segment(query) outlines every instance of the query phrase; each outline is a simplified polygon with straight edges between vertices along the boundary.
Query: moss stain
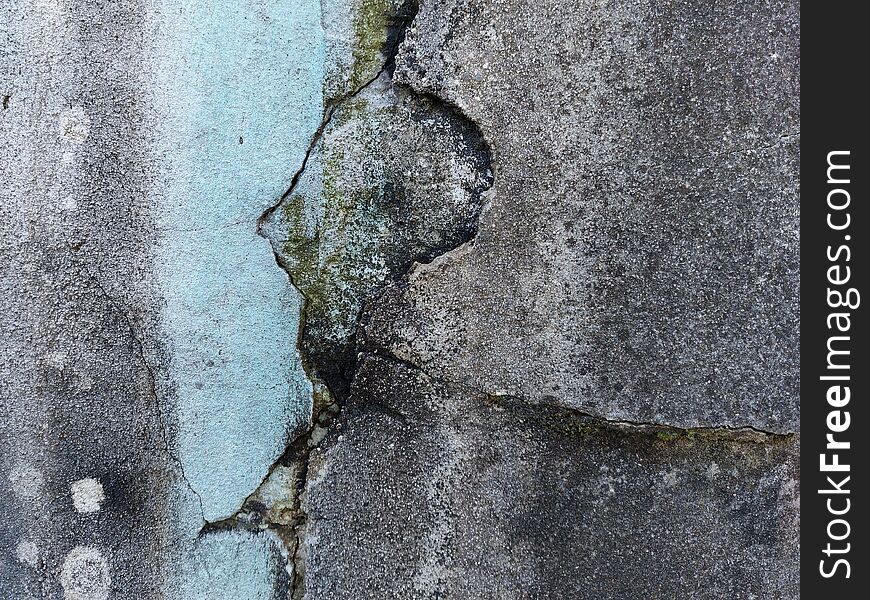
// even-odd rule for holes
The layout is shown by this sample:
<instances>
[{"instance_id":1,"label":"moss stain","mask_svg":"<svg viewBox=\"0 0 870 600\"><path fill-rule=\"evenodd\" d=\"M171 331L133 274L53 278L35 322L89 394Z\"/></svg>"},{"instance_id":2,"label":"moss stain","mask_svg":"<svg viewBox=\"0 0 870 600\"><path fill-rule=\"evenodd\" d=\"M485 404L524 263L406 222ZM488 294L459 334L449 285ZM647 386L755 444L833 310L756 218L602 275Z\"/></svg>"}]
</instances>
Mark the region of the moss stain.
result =
<instances>
[{"instance_id":1,"label":"moss stain","mask_svg":"<svg viewBox=\"0 0 870 600\"><path fill-rule=\"evenodd\" d=\"M391 19L390 15L394 9L394 2L387 0L363 0L354 20L354 32L353 65L349 81L351 90L357 89L373 76L381 67L384 61L384 57L382 51L386 43Z\"/></svg>"},{"instance_id":2,"label":"moss stain","mask_svg":"<svg viewBox=\"0 0 870 600\"><path fill-rule=\"evenodd\" d=\"M332 144L319 147L323 168L319 199L309 199L299 195L292 196L283 206L283 216L289 236L283 246L294 282L306 296L305 323L338 325L344 322L349 326L361 307L362 297L380 284L386 274L377 265L382 259L379 231L388 230L387 217L380 206L382 191L380 186L358 186L351 183L358 178L358 158L346 155L342 145ZM331 127L334 132L352 126L346 133L359 140L372 138L374 128L366 100L355 98L340 106ZM307 232L305 202L321 202L323 209L320 221L314 225L312 236ZM376 144L371 144L368 160L378 162Z\"/></svg>"}]
</instances>

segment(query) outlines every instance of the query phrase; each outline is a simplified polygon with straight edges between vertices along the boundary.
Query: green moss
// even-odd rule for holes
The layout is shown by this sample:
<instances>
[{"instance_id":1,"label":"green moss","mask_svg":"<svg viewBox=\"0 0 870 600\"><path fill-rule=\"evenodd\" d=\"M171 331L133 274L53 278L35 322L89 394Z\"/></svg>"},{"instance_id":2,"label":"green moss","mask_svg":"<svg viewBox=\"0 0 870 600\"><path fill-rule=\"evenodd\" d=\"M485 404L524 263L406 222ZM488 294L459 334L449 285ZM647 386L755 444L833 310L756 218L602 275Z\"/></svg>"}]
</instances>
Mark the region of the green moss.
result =
<instances>
[{"instance_id":1,"label":"green moss","mask_svg":"<svg viewBox=\"0 0 870 600\"><path fill-rule=\"evenodd\" d=\"M356 90L377 73L381 67L384 60L382 50L386 42L393 4L390 0L363 0L354 20L354 31L353 66L349 81L351 90Z\"/></svg>"},{"instance_id":2,"label":"green moss","mask_svg":"<svg viewBox=\"0 0 870 600\"><path fill-rule=\"evenodd\" d=\"M338 144L328 144L333 131L353 121L353 130L345 133L358 141L366 139L372 126L367 102L362 99L354 99L341 106L313 159L321 164L321 181L305 180L301 188L319 197L308 198L296 193L285 202L282 213L288 237L282 248L291 277L306 299L304 320L309 334L310 350L315 353L332 351L350 336L363 301L372 291L383 283L384 274L372 265L382 254L385 242L382 232L391 230L386 225L389 218L382 206L381 188L377 179L366 176L368 167L361 169L357 155L364 155L370 160L378 160L368 152L349 150ZM321 218L311 231L306 228L305 205L306 201L320 206Z\"/></svg>"},{"instance_id":3,"label":"green moss","mask_svg":"<svg viewBox=\"0 0 870 600\"><path fill-rule=\"evenodd\" d=\"M599 426L587 423L582 423L577 426L577 431L582 435L591 435L599 433L603 429Z\"/></svg>"},{"instance_id":4,"label":"green moss","mask_svg":"<svg viewBox=\"0 0 870 600\"><path fill-rule=\"evenodd\" d=\"M668 430L661 430L656 432L656 437L663 442L671 442L682 439L689 440L694 440L696 435L695 430L685 429L672 429Z\"/></svg>"},{"instance_id":5,"label":"green moss","mask_svg":"<svg viewBox=\"0 0 870 600\"><path fill-rule=\"evenodd\" d=\"M346 100L341 104L340 109L336 111L332 121L336 128L340 128L358 119L363 117L369 103L363 98L356 96Z\"/></svg>"}]
</instances>

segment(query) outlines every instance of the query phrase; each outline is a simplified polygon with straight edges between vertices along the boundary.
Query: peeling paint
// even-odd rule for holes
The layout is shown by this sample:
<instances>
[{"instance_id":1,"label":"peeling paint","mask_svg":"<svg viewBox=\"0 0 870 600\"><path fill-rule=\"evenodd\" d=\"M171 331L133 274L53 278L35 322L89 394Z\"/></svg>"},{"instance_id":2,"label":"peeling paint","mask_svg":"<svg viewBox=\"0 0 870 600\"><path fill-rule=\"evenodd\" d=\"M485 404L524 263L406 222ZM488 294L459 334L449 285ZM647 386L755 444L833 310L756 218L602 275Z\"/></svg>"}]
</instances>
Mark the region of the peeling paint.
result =
<instances>
[{"instance_id":1,"label":"peeling paint","mask_svg":"<svg viewBox=\"0 0 870 600\"><path fill-rule=\"evenodd\" d=\"M485 193L492 183L489 150L479 132L456 111L437 102L394 87L386 71L335 109L298 180L270 222L268 234L289 274L306 299L303 335L303 346L318 375L324 379L334 394L345 394L355 360L353 337L364 306L384 287L402 278L415 261L427 262L472 237Z\"/></svg>"},{"instance_id":2,"label":"peeling paint","mask_svg":"<svg viewBox=\"0 0 870 600\"><path fill-rule=\"evenodd\" d=\"M155 70L159 80L153 99L159 139L161 174L156 200L155 218L158 235L155 263L156 282L163 300L161 323L169 364L168 373L161 373L160 392L174 402L174 425L170 426L185 479L194 494L180 487L174 509L175 528L186 542L181 548L182 560L166 594L171 597L247 600L273 597L276 564L284 561L264 536L244 531L197 535L204 522L215 522L232 516L262 480L295 431L309 422L312 406L311 387L301 366L296 346L300 298L257 230L257 218L285 190L321 119L324 50L319 1L241 3L225 0L196 4L164 0L157 24Z\"/></svg>"},{"instance_id":3,"label":"peeling paint","mask_svg":"<svg viewBox=\"0 0 870 600\"><path fill-rule=\"evenodd\" d=\"M158 71L164 82L154 103L158 106L165 157L157 220L160 233L156 259L157 278L165 302L162 319L171 363L169 376L176 399L179 454L189 481L202 498L204 518L211 522L231 515L281 452L294 426L306 422L310 409L310 390L295 349L300 298L275 263L267 244L256 233L256 218L285 187L320 120L320 83L323 58L317 2L268 2L250 6L222 0L207 6L186 5L180 12L175 2L165 2L161 14L178 16L161 23L161 58Z\"/></svg>"}]
</instances>

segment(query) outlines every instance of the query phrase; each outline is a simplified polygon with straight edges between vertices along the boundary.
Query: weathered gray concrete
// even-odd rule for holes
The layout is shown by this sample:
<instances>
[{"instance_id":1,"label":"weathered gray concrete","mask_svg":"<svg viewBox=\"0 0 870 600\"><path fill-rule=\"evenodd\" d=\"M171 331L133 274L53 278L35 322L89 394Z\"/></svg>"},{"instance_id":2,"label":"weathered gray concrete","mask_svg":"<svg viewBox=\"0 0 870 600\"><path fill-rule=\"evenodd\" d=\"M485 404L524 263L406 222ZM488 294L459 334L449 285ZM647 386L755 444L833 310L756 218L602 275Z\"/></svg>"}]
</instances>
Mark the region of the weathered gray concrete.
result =
<instances>
[{"instance_id":1,"label":"weathered gray concrete","mask_svg":"<svg viewBox=\"0 0 870 600\"><path fill-rule=\"evenodd\" d=\"M287 587L286 548L273 534L236 531L200 534L205 521L231 516L264 478L297 426L310 420L311 394L295 346L300 299L257 229L257 219L285 189L321 119L322 40L319 3L262 2L246 5L219 0L192 6L170 0L143 3L127 2L37 0L4 4L0 11L2 35L2 268L2 404L0 410L0 514L0 597L99 600L110 598L269 598ZM291 50L300 59L294 70L285 68Z\"/></svg>"},{"instance_id":2,"label":"weathered gray concrete","mask_svg":"<svg viewBox=\"0 0 870 600\"><path fill-rule=\"evenodd\" d=\"M779 432L795 431L798 420L798 176L798 12L794 2L678 3L662 5L641 1L607 3L515 0L503 2L424 2L398 58L397 80L444 98L478 123L494 151L495 185L472 250L411 274L409 289L390 294L371 314L377 322L368 333L392 352L444 377L493 393L518 395L532 402L573 407L602 417L688 426L748 426Z\"/></svg>"},{"instance_id":3,"label":"weathered gray concrete","mask_svg":"<svg viewBox=\"0 0 870 600\"><path fill-rule=\"evenodd\" d=\"M139 336L153 298L144 292L143 276L150 246L146 194L150 172L141 129L138 74L141 69L142 16L125 4L78 3L64 8L59 2L36 2L23 7L6 2L0 10L3 109L0 120L2 186L0 280L0 373L0 515L0 595L4 598L61 598L66 587L69 598L153 598L159 591L166 489L181 477L168 455L163 422ZM72 485L94 479L103 490L91 489L90 500L75 502Z\"/></svg>"},{"instance_id":4,"label":"weathered gray concrete","mask_svg":"<svg viewBox=\"0 0 870 600\"><path fill-rule=\"evenodd\" d=\"M364 352L339 423L309 457L297 556L301 598L466 598L793 598L798 597L797 500L798 347L797 266L798 17L796 3L578 3L515 0L503 2L423 2L396 59L394 82L448 105L480 128L491 150L494 179L473 238L390 286L366 307L356 345Z\"/></svg>"},{"instance_id":5,"label":"weathered gray concrete","mask_svg":"<svg viewBox=\"0 0 870 600\"><path fill-rule=\"evenodd\" d=\"M352 598L797 598L798 594L798 318L797 191L799 18L797 2L748 0L733 3L564 0L296 0L14 1L0 6L0 172L3 184L0 208L0 597L30 600Z\"/></svg>"},{"instance_id":6,"label":"weathered gray concrete","mask_svg":"<svg viewBox=\"0 0 870 600\"><path fill-rule=\"evenodd\" d=\"M363 361L341 425L311 458L304 507L309 519L303 531L304 598L797 598L797 451L792 437L730 436L725 432L675 432L659 429L638 430L610 425L559 409L532 407L518 399L488 397L450 388L401 363L371 356Z\"/></svg>"}]
</instances>

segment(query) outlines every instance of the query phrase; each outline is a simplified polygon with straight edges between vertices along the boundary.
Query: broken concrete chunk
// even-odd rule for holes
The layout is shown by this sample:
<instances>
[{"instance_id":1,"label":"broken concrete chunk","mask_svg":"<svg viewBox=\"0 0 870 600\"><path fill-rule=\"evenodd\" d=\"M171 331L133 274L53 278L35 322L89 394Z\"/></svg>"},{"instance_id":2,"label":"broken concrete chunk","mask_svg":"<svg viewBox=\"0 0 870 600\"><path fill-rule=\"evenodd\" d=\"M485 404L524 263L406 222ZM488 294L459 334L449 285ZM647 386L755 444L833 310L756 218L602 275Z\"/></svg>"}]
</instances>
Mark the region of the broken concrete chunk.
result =
<instances>
[{"instance_id":1,"label":"broken concrete chunk","mask_svg":"<svg viewBox=\"0 0 870 600\"><path fill-rule=\"evenodd\" d=\"M379 79L337 106L292 190L271 217L267 229L280 260L305 299L302 347L315 372L339 393L346 388L355 359L354 334L363 305L388 284L399 280L414 262L426 262L470 239L475 233L484 193L492 183L489 148L476 128L456 110L440 102L393 86L386 72Z\"/></svg>"}]
</instances>

